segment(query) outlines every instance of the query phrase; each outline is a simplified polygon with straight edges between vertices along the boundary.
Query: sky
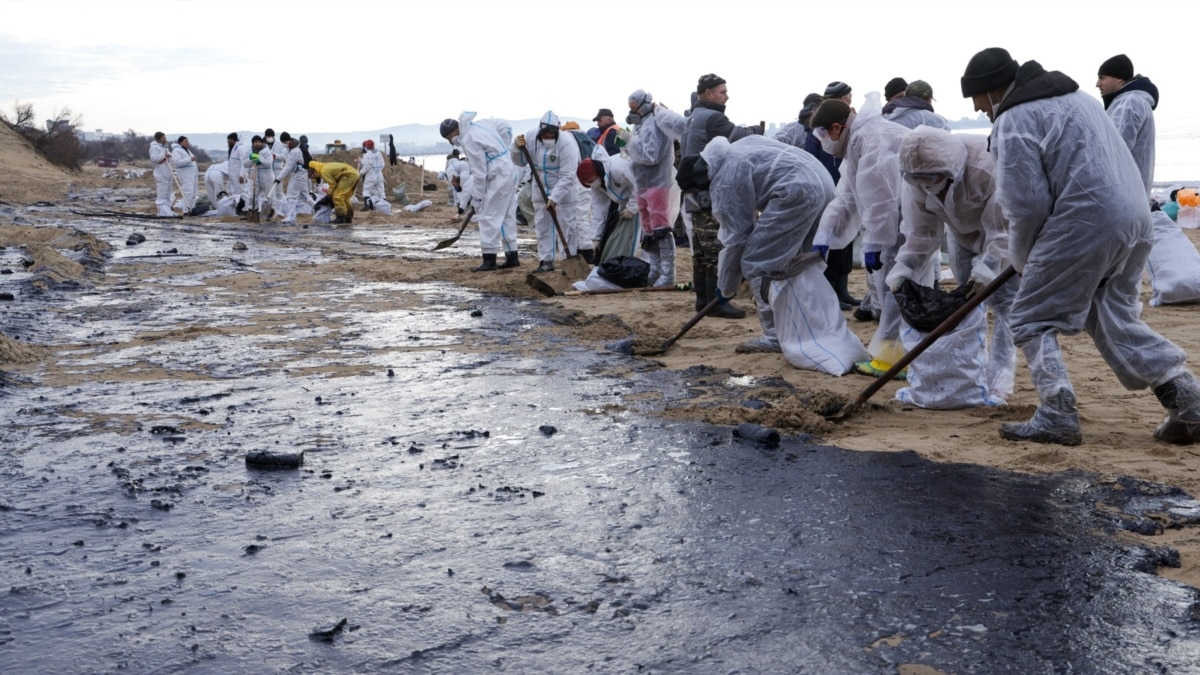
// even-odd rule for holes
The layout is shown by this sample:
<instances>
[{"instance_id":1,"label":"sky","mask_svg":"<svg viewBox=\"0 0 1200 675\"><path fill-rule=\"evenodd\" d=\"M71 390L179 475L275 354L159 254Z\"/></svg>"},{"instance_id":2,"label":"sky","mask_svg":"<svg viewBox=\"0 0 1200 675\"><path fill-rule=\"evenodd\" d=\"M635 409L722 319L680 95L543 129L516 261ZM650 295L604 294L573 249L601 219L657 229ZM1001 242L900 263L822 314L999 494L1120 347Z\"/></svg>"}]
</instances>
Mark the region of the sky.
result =
<instances>
[{"instance_id":1,"label":"sky","mask_svg":"<svg viewBox=\"0 0 1200 675\"><path fill-rule=\"evenodd\" d=\"M40 121L68 108L88 130L182 133L211 133L271 127L295 133L369 131L404 124L434 124L467 110L510 120L537 118L548 109L564 117L591 119L600 107L612 108L621 122L630 92L644 88L667 107L683 112L700 74L713 72L728 80L727 115L738 124L793 121L805 96L838 79L852 85L856 104L895 76L925 80L933 86L936 111L952 120L976 115L958 84L969 57L985 47L1004 46L1020 63L1034 58L1049 70L1062 70L1094 96L1098 64L1121 52L1159 88L1158 128L1196 123L1200 106L1196 51L1190 46L1196 27L1195 4L1180 2L946 2L930 0L809 3L744 0L728 3L645 0L633 3L518 0L422 2L245 2L162 0L156 2L0 0L0 110L11 117L14 102L33 103Z\"/></svg>"}]
</instances>

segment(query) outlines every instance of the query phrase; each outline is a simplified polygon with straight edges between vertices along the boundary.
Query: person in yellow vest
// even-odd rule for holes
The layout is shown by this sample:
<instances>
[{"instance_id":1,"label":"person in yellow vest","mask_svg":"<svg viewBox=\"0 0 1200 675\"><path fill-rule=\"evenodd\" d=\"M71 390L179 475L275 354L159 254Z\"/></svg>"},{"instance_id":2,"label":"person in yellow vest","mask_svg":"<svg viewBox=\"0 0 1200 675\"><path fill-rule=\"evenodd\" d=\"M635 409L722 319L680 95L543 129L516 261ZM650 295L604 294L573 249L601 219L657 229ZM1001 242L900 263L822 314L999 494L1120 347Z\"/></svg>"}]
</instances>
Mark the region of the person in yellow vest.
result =
<instances>
[{"instance_id":1,"label":"person in yellow vest","mask_svg":"<svg viewBox=\"0 0 1200 675\"><path fill-rule=\"evenodd\" d=\"M353 167L344 163L330 162L321 162L313 160L308 165L309 170L314 174L314 182L318 180L323 181L329 185L329 193L333 203L335 218L331 224L348 224L352 223L353 211L350 202L360 178L359 172Z\"/></svg>"}]
</instances>

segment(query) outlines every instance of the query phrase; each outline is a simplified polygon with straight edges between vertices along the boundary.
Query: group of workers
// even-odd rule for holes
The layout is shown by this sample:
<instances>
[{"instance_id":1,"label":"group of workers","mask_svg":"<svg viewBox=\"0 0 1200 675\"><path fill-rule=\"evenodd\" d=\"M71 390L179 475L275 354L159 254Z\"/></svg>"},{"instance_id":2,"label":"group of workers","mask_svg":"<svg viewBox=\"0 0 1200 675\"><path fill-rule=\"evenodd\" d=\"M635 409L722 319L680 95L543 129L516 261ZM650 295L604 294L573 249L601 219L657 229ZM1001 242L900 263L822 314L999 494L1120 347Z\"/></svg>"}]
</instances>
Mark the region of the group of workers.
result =
<instances>
[{"instance_id":1,"label":"group of workers","mask_svg":"<svg viewBox=\"0 0 1200 675\"><path fill-rule=\"evenodd\" d=\"M482 271L518 266L515 196L522 171L530 171L540 273L551 271L560 251L602 261L615 222L636 222L652 285L674 284L674 222L681 206L692 250L697 310L714 304L708 316L739 318L746 313L729 302L746 279L757 308L763 334L737 351L780 351L792 366L841 375L854 371L879 377L905 353L901 333L913 330L902 317L895 293L908 285L937 286L944 236L957 283L987 290L993 329L966 361L985 353L981 402L999 404L1012 394L1017 348L1023 353L1040 402L1031 420L1001 425L1000 436L1015 441L1077 445L1083 441L1075 397L1057 337L1087 332L1123 386L1131 390L1150 388L1168 413L1154 437L1170 443L1193 443L1200 435L1200 384L1186 365L1186 353L1141 321L1140 284L1154 240L1152 220L1168 216L1151 210L1157 88L1123 54L1102 62L1096 83L1103 105L1068 76L1030 61L1020 64L1004 49L990 47L972 56L960 80L962 94L994 123L990 136L953 133L933 109L930 85L896 78L856 110L850 85L838 81L807 97L797 120L769 139L761 125L736 126L725 115L728 85L714 73L700 77L690 110L681 116L639 88L629 96L625 130L615 125L612 110L600 109L589 147L564 130L553 111L543 115L537 127L514 137L509 123L468 113L441 123L441 135L466 154L461 189L481 232ZM860 239L869 292L862 300L851 297L845 282L854 240ZM866 348L850 330L843 312L858 304L856 318L877 318L879 326Z\"/></svg>"},{"instance_id":2,"label":"group of workers","mask_svg":"<svg viewBox=\"0 0 1200 675\"><path fill-rule=\"evenodd\" d=\"M345 163L315 161L310 153L306 135L295 137L284 131L277 139L273 129L269 128L261 135L254 135L247 146L236 131L227 136L227 158L210 166L203 175L209 205L221 215L242 215L245 211L266 212L280 215L284 224L295 224L297 214L313 214L314 209L326 204L333 208L332 224L351 224L354 213L352 201L361 182L363 201L369 209L386 201L384 170L386 161L371 139L365 140L357 167ZM159 216L174 216L177 208L189 214L197 208L197 166L187 138L181 135L172 147L163 132L157 132L149 150L156 183L156 209ZM392 155L394 163L394 145L389 143ZM318 199L314 191L326 193ZM176 188L181 195L177 200L174 195Z\"/></svg>"}]
</instances>

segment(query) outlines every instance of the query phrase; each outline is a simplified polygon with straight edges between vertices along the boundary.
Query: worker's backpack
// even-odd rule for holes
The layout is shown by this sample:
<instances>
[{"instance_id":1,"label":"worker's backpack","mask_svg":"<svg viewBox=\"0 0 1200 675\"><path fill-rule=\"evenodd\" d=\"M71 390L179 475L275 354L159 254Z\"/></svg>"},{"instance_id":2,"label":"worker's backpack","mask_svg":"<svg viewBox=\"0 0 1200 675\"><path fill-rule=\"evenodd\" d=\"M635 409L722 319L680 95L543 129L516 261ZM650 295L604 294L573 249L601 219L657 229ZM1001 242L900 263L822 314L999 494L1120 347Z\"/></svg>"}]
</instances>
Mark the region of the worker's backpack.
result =
<instances>
[{"instance_id":1,"label":"worker's backpack","mask_svg":"<svg viewBox=\"0 0 1200 675\"><path fill-rule=\"evenodd\" d=\"M580 151L580 161L591 158L597 145L596 141L589 137L585 132L578 130L571 130L570 133L574 136Z\"/></svg>"}]
</instances>

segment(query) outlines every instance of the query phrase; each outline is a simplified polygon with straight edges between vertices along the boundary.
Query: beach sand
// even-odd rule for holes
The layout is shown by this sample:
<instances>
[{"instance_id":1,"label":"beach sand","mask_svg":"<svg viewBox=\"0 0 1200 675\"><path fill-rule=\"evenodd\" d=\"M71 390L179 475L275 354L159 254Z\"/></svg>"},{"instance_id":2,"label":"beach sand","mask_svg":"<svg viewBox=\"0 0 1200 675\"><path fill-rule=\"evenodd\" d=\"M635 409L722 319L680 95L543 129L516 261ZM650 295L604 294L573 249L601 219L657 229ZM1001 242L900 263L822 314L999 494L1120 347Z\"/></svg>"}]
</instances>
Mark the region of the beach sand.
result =
<instances>
[{"instance_id":1,"label":"beach sand","mask_svg":"<svg viewBox=\"0 0 1200 675\"><path fill-rule=\"evenodd\" d=\"M761 334L758 321L744 290L734 302L752 311L742 320L703 319L668 352L650 360L675 371L703 365L744 375L738 388L714 384L705 395L660 411L665 417L731 424L749 421L778 428L782 433L810 433L827 443L854 450L912 450L935 461L980 464L1018 472L1060 472L1074 469L1094 473L1106 480L1125 475L1178 487L1193 495L1200 493L1200 446L1174 446L1155 441L1152 435L1164 412L1150 391L1128 392L1116 380L1086 335L1063 338L1062 347L1077 396L1085 443L1075 448L1003 441L996 432L1000 422L1027 419L1036 407L1036 397L1022 359L1018 368L1016 390L1006 406L948 411L925 410L901 404L893 396L904 383L888 383L865 407L840 423L829 422L813 411L820 401L851 400L873 380L859 375L836 377L794 369L778 354L736 354L738 343ZM491 293L536 300L556 310L557 322L529 332L525 338L531 350L540 349L539 332L566 334L595 349L633 335L639 344L656 344L675 333L695 313L691 292L667 292L545 297L526 284L525 277L536 265L531 231L521 229L522 268L490 273L472 272L479 259L472 227L455 246L419 259L394 258L343 262L333 272L358 276L363 283L445 281ZM103 177L103 170L88 166L81 174L69 174L47 164L7 128L0 128L0 201L19 206L39 201L60 202L73 190L135 185L152 189L152 176L122 181ZM394 216L360 212L353 227L365 229L407 227L437 231L433 240L450 236L458 229L448 221L454 212L442 190L424 193L435 205L414 215L398 209ZM1160 536L1121 535L1149 546L1175 548L1181 552L1182 567L1161 570L1162 575L1200 588L1200 530L1168 527ZM1200 333L1194 329L1200 306L1149 307L1149 282L1144 285L1145 322L1194 355L1200 353ZM0 367L34 380L53 378L54 353L65 345L23 343L0 334ZM33 258L55 255L45 227L27 227L0 216L0 245L23 248ZM435 182L432 173L418 178L418 167L387 167L389 189L403 179L411 196L420 199L420 182ZM301 288L316 283L309 270L280 271L277 281ZM677 280L690 280L690 251L678 249ZM860 297L865 289L866 272L857 269L851 276L851 293ZM851 328L866 344L876 325L850 320ZM153 214L153 190L148 189L145 202L121 206ZM559 290L567 290L571 280L559 270L546 279ZM741 405L749 397L767 401L771 407L755 411ZM630 358L629 369L644 368L646 359ZM1185 230L1194 244L1200 239L1200 230ZM64 275L83 273L60 263ZM779 385L779 378L796 388L793 392Z\"/></svg>"}]
</instances>

